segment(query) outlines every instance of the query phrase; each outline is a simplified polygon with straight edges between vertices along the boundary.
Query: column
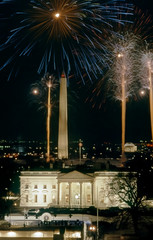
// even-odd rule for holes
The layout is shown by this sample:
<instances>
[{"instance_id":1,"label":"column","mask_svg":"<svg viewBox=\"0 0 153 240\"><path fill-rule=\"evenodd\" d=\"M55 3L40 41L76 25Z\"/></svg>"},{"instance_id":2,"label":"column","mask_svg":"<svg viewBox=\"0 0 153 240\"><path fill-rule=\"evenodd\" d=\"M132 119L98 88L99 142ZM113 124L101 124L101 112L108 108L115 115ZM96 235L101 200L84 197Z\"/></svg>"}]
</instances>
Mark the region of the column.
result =
<instances>
[{"instance_id":1,"label":"column","mask_svg":"<svg viewBox=\"0 0 153 240\"><path fill-rule=\"evenodd\" d=\"M91 197L92 201L92 205L94 205L94 201L93 197L94 193L93 195L94 191L94 185L92 181L91 186L91 191L92 197L91 195L92 199Z\"/></svg>"},{"instance_id":2,"label":"column","mask_svg":"<svg viewBox=\"0 0 153 240\"><path fill-rule=\"evenodd\" d=\"M82 207L82 185L83 183L81 181L80 186L80 207Z\"/></svg>"},{"instance_id":3,"label":"column","mask_svg":"<svg viewBox=\"0 0 153 240\"><path fill-rule=\"evenodd\" d=\"M59 201L60 191L60 183L58 181L58 185L57 196L57 205L61 204L60 203Z\"/></svg>"},{"instance_id":4,"label":"column","mask_svg":"<svg viewBox=\"0 0 153 240\"><path fill-rule=\"evenodd\" d=\"M71 184L73 183L69 182L69 206L71 206Z\"/></svg>"}]
</instances>

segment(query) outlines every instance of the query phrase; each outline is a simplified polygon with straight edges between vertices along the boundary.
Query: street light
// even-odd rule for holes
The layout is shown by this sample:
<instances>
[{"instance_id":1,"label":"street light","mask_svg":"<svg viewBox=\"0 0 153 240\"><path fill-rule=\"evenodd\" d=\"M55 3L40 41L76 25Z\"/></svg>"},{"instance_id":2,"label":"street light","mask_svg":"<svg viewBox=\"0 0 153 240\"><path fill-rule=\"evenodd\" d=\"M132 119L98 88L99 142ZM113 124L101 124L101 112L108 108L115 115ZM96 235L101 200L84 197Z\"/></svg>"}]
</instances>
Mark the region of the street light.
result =
<instances>
[{"instance_id":1,"label":"street light","mask_svg":"<svg viewBox=\"0 0 153 240\"><path fill-rule=\"evenodd\" d=\"M89 227L90 232L91 231L95 231L96 229L97 228L93 225Z\"/></svg>"},{"instance_id":2,"label":"street light","mask_svg":"<svg viewBox=\"0 0 153 240\"><path fill-rule=\"evenodd\" d=\"M96 235L95 237L96 231L96 226L92 225L90 225L89 228L89 233L90 235L89 236L93 238L91 239L94 239L95 240Z\"/></svg>"},{"instance_id":3,"label":"street light","mask_svg":"<svg viewBox=\"0 0 153 240\"><path fill-rule=\"evenodd\" d=\"M79 158L81 164L81 152L83 144L81 139L79 139Z\"/></svg>"}]
</instances>

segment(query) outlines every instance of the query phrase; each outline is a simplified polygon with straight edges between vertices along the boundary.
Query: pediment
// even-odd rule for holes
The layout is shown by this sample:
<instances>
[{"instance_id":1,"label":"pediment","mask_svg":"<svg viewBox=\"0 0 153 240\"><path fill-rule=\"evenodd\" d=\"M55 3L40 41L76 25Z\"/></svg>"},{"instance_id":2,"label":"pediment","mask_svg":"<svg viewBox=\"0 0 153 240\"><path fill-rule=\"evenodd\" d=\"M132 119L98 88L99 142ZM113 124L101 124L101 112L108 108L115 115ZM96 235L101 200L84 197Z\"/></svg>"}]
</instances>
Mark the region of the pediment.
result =
<instances>
[{"instance_id":1,"label":"pediment","mask_svg":"<svg viewBox=\"0 0 153 240\"><path fill-rule=\"evenodd\" d=\"M78 171L74 170L74 171L64 174L60 174L59 176L59 180L73 180L71 181L78 180L76 181L83 180L90 181L94 178L93 177L88 175L89 174L84 174Z\"/></svg>"}]
</instances>

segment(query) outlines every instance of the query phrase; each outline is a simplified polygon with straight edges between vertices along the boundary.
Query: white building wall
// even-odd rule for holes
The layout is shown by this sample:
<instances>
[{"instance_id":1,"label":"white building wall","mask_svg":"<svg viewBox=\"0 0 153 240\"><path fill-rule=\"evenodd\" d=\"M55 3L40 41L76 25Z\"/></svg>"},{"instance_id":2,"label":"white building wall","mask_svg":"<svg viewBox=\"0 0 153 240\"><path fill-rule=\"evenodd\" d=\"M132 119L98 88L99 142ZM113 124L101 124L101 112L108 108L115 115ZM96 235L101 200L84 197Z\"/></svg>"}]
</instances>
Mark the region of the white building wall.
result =
<instances>
[{"instance_id":1,"label":"white building wall","mask_svg":"<svg viewBox=\"0 0 153 240\"><path fill-rule=\"evenodd\" d=\"M20 178L20 194L21 198L20 205L22 207L46 207L50 204L52 203L57 204L57 175L53 174L53 176L51 176L51 171L49 175L47 172L39 172L39 175L40 176L36 175L36 171L33 175L32 172L22 172Z\"/></svg>"},{"instance_id":2,"label":"white building wall","mask_svg":"<svg viewBox=\"0 0 153 240\"><path fill-rule=\"evenodd\" d=\"M103 171L105 172L95 172L95 176L93 186L93 204L94 206L99 208L102 209L113 207L127 207L127 206L124 202L122 203L118 200L120 200L117 194L114 194L112 190L111 189L111 185L113 181L114 178L117 178L118 174L118 172L109 172Z\"/></svg>"},{"instance_id":3,"label":"white building wall","mask_svg":"<svg viewBox=\"0 0 153 240\"><path fill-rule=\"evenodd\" d=\"M105 171L101 172L96 172L92 174L90 181L86 181L86 174L84 174L85 179L80 179L69 179L69 183L67 181L60 182L58 186L58 180L59 172L27 172L21 172L20 181L21 185L20 186L20 190L21 198L20 205L21 207L36 208L55 206L64 207L64 206L69 207L85 207L94 206L100 209L109 208L109 207L126 206L120 202L117 195L113 194L111 188L111 184L114 178L118 177L118 172L109 172ZM69 184L71 185L71 189L69 193Z\"/></svg>"}]
</instances>

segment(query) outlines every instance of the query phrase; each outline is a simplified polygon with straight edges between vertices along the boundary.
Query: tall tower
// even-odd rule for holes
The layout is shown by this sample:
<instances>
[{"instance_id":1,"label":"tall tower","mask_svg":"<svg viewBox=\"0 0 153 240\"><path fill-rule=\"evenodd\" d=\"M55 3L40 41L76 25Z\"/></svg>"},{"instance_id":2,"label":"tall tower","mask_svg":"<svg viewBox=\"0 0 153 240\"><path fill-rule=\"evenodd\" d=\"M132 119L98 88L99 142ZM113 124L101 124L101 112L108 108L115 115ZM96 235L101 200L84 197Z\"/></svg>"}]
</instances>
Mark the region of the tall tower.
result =
<instances>
[{"instance_id":1,"label":"tall tower","mask_svg":"<svg viewBox=\"0 0 153 240\"><path fill-rule=\"evenodd\" d=\"M68 125L67 102L67 80L64 74L61 75L60 84L60 89L59 106L59 124L58 141L58 158L61 159L67 159L68 157Z\"/></svg>"}]
</instances>

